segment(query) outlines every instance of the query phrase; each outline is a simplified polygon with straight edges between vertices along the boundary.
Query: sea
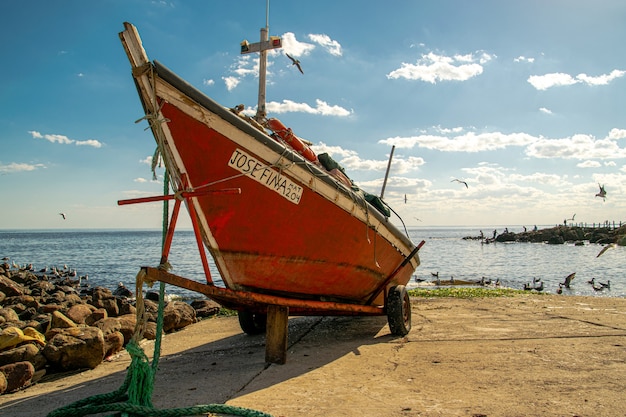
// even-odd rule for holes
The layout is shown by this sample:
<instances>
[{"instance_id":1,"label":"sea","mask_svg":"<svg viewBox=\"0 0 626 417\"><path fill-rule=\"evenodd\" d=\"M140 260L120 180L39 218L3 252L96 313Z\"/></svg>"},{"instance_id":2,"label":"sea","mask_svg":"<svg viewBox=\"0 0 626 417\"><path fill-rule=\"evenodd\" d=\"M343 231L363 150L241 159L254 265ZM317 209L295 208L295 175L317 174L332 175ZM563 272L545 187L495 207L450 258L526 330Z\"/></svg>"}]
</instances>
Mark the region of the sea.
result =
<instances>
[{"instance_id":1,"label":"sea","mask_svg":"<svg viewBox=\"0 0 626 417\"><path fill-rule=\"evenodd\" d=\"M414 243L425 242L419 253L421 264L408 284L409 288L436 288L434 274L438 273L440 282L447 284L452 280L470 282L499 280L501 286L522 290L525 284L540 280L544 283L544 293L554 293L569 274L576 272L569 289L563 288L562 296L626 297L626 247L615 247L596 257L604 246L585 242L583 246L573 244L553 245L538 243L482 243L480 239L463 239L480 236L481 229L486 236L492 236L493 230L503 231L503 227L482 227L413 227L405 230ZM161 256L162 230L55 230L0 230L0 259L8 256L10 264L24 265L32 263L36 272L46 267L68 268L76 270L78 276L85 277L90 286L102 286L114 290L120 282L134 289L136 274L142 266L158 266ZM174 274L202 282L206 282L193 230L177 230L174 236L169 259ZM189 290L166 284L166 292L170 297L191 301L205 296ZM224 285L216 267L208 255L212 281L219 286ZM596 283L610 284L610 288L596 289L588 283L593 277ZM514 233L516 228L508 228Z\"/></svg>"}]
</instances>

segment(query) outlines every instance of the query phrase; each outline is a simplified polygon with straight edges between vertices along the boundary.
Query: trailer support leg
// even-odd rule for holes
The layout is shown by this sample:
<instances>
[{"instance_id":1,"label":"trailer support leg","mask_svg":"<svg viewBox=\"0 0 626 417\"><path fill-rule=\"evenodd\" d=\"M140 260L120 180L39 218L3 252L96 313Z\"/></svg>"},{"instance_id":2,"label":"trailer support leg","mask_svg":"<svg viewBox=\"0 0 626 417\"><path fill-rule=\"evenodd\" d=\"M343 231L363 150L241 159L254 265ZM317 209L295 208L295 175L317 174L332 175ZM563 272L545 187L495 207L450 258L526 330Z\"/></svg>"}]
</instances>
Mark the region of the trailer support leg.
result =
<instances>
[{"instance_id":1,"label":"trailer support leg","mask_svg":"<svg viewBox=\"0 0 626 417\"><path fill-rule=\"evenodd\" d=\"M287 355L288 329L289 306L269 305L267 311L266 342L266 352L265 359L266 363L285 364Z\"/></svg>"}]
</instances>

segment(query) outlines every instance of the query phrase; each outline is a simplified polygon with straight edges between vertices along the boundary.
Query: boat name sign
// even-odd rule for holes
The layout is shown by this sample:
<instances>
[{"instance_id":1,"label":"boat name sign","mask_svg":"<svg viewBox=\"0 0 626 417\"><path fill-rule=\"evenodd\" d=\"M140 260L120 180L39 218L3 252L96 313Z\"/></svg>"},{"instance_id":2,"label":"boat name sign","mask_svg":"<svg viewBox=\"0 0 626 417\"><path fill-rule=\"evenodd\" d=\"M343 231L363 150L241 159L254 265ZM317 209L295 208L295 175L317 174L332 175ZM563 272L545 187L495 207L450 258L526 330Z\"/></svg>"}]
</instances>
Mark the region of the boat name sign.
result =
<instances>
[{"instance_id":1,"label":"boat name sign","mask_svg":"<svg viewBox=\"0 0 626 417\"><path fill-rule=\"evenodd\" d=\"M228 163L228 165L282 196L294 204L299 204L303 192L303 188L284 176L279 172L264 164L240 149L235 149Z\"/></svg>"}]
</instances>

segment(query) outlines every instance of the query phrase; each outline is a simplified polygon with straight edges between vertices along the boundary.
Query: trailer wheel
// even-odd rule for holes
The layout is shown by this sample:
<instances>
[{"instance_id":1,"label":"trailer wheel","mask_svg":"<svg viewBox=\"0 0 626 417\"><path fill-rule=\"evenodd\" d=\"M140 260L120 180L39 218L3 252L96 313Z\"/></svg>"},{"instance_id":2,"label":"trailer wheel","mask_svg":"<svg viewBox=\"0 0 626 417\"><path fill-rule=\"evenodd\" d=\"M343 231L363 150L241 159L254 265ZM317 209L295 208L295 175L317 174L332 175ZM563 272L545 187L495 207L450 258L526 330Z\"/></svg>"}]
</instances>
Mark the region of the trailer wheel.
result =
<instances>
[{"instance_id":1,"label":"trailer wheel","mask_svg":"<svg viewBox=\"0 0 626 417\"><path fill-rule=\"evenodd\" d=\"M256 313L248 310L242 310L238 312L238 317L241 329L247 334L252 335L256 335L264 333L266 329L267 314Z\"/></svg>"},{"instance_id":2,"label":"trailer wheel","mask_svg":"<svg viewBox=\"0 0 626 417\"><path fill-rule=\"evenodd\" d=\"M411 309L410 298L404 285L399 285L391 288L387 297L387 314L389 326L392 334L398 336L404 336L409 333L411 326Z\"/></svg>"}]
</instances>

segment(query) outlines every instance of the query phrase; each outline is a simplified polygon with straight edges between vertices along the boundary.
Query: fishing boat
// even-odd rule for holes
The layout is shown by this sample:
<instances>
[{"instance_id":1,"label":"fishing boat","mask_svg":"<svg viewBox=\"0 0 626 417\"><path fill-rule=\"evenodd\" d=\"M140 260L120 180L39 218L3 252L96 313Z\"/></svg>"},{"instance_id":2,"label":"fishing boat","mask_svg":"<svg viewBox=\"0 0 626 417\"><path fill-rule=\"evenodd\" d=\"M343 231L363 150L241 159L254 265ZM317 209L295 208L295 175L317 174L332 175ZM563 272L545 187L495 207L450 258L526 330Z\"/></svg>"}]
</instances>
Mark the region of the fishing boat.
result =
<instances>
[{"instance_id":1,"label":"fishing boat","mask_svg":"<svg viewBox=\"0 0 626 417\"><path fill-rule=\"evenodd\" d=\"M390 221L390 209L380 197L367 194L354 185L340 166L327 155L316 155L307 142L280 121L265 114L265 63L267 50L281 47L281 38L268 36L267 27L261 29L261 40L258 44L241 43L241 53L260 52L259 98L256 116L245 115L242 105L231 108L220 105L182 79L160 62L149 60L135 26L127 22L120 38L129 59L140 100L174 193L162 196L119 201L123 204L173 200L174 205L160 266L166 265L180 205L184 203L190 215L207 281L199 282L169 273L165 268L142 268L149 278L190 289L205 294L225 306L238 310L241 327L247 334L266 331L267 316L273 306L280 306L283 315L387 315L392 334L405 335L411 327L410 301L405 287L419 263L418 250L424 242L416 245ZM224 287L215 285L208 269L207 250L220 273Z\"/></svg>"}]
</instances>

